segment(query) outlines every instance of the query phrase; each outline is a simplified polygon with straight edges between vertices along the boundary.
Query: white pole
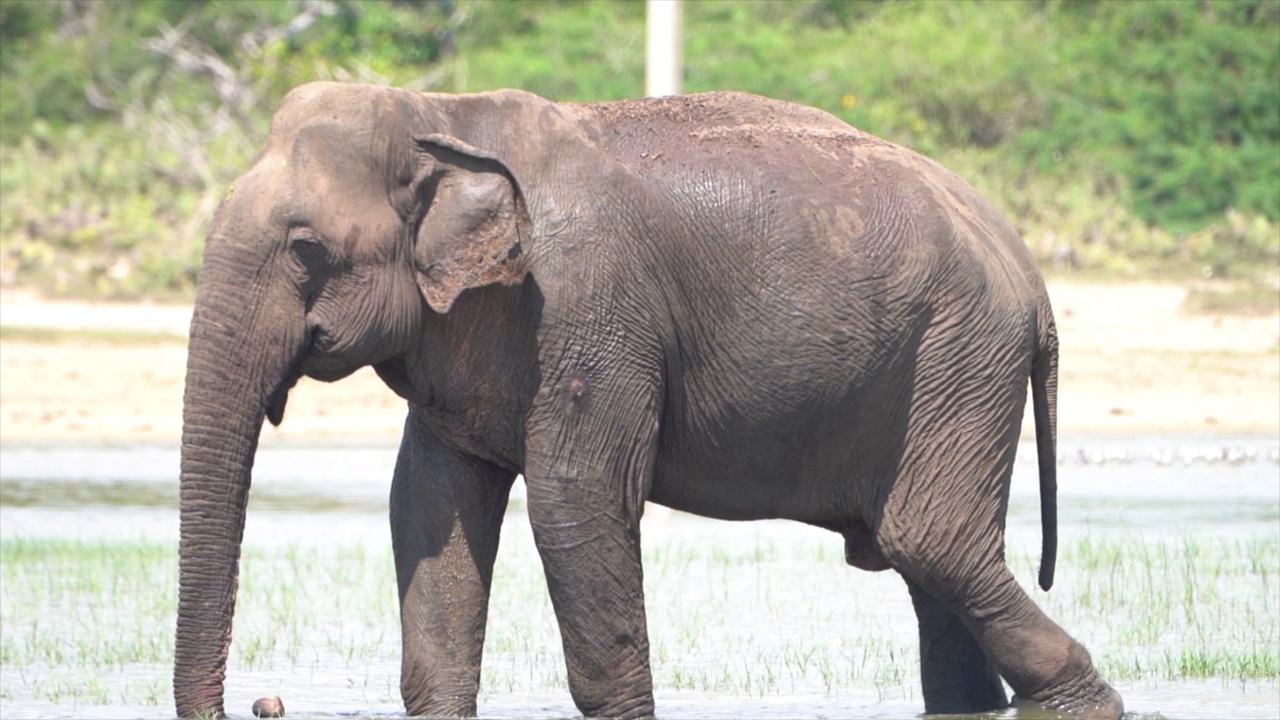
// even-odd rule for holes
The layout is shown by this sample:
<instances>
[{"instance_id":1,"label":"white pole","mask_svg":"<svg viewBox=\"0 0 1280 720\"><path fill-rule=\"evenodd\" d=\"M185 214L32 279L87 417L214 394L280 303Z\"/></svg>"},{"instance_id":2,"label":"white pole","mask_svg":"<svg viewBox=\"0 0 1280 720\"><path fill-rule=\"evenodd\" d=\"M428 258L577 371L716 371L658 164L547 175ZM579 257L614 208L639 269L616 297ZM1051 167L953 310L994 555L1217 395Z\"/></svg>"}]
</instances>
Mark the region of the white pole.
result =
<instances>
[{"instance_id":1,"label":"white pole","mask_svg":"<svg viewBox=\"0 0 1280 720\"><path fill-rule=\"evenodd\" d=\"M652 97L680 95L682 91L683 57L682 46L682 0L646 0L646 95Z\"/></svg>"}]
</instances>

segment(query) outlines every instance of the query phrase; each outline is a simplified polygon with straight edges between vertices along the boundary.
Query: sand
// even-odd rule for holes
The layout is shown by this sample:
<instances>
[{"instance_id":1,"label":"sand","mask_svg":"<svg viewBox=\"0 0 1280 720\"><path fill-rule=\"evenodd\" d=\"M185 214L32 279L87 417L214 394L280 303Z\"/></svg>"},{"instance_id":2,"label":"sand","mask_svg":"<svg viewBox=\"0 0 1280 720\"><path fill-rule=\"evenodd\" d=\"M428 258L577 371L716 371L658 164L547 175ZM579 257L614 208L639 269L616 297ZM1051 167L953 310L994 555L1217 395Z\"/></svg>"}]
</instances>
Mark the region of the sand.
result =
<instances>
[{"instance_id":1,"label":"sand","mask_svg":"<svg viewBox=\"0 0 1280 720\"><path fill-rule=\"evenodd\" d=\"M1280 434L1280 313L1260 317L1190 313L1184 308L1185 288L1167 284L1104 284L1054 280L1049 287L1059 325L1061 349L1059 422L1061 436L1147 434ZM27 292L0 292L0 415L0 444L59 442L174 443L180 441L186 331L191 307L144 304L108 304L42 300ZM303 379L290 397L282 426L265 428L263 441L396 442L401 432L406 406L368 368L333 385ZM38 337L30 328L58 331Z\"/></svg>"}]
</instances>

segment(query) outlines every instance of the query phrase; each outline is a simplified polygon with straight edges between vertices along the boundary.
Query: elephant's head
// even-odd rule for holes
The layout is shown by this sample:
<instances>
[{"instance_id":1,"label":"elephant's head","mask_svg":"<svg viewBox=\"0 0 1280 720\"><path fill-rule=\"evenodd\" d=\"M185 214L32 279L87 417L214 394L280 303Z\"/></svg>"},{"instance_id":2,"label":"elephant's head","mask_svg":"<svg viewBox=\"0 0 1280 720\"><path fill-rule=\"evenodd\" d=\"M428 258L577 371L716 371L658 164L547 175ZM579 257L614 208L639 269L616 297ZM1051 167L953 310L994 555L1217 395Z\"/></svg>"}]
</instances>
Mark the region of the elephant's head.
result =
<instances>
[{"instance_id":1,"label":"elephant's head","mask_svg":"<svg viewBox=\"0 0 1280 720\"><path fill-rule=\"evenodd\" d=\"M233 184L216 215L206 245L202 278L191 327L184 409L181 470L181 556L174 685L177 712L183 717L223 711L222 698L251 468L264 417L279 424L288 391L302 374L333 381L363 366L391 359L416 347L425 313L446 313L461 292L484 284L518 282L524 272L521 244L529 229L521 188L504 161L464 140L474 123L448 105L452 99L368 86L316 84L294 90L276 114L266 147L251 169Z\"/></svg>"}]
</instances>

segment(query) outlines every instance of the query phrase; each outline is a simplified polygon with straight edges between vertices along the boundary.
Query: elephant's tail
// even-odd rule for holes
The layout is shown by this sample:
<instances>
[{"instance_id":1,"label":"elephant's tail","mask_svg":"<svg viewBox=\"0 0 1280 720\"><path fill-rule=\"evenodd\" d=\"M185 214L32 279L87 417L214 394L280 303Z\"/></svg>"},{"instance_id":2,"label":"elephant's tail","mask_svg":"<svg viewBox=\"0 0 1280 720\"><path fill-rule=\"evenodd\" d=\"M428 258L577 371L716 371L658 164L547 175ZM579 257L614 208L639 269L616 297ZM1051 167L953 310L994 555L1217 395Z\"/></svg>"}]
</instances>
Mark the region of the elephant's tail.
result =
<instances>
[{"instance_id":1,"label":"elephant's tail","mask_svg":"<svg viewBox=\"0 0 1280 720\"><path fill-rule=\"evenodd\" d=\"M1049 590L1053 583L1056 564L1057 538L1056 420L1057 398L1058 340L1056 326L1046 298L1038 326L1037 350L1034 357L1031 375L1032 397L1039 473L1042 531L1042 554L1038 585L1044 590Z\"/></svg>"}]
</instances>

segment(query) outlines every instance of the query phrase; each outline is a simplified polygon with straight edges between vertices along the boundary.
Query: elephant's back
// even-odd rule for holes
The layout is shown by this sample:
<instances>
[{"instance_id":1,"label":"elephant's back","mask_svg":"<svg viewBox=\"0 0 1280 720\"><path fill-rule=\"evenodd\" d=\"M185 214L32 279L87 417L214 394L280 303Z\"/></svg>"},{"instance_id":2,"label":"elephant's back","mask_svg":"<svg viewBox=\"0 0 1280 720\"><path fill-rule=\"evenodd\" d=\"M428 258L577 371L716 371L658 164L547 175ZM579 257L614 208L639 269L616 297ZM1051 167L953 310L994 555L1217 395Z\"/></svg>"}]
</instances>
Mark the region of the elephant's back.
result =
<instances>
[{"instance_id":1,"label":"elephant's back","mask_svg":"<svg viewBox=\"0 0 1280 720\"><path fill-rule=\"evenodd\" d=\"M837 129L857 131L831 114L817 108L738 91L716 91L689 95L577 104L561 104L563 108L578 118L580 124L590 135L607 134L625 135L635 132L669 135L663 131L679 128L686 130L756 126L801 127Z\"/></svg>"},{"instance_id":2,"label":"elephant's back","mask_svg":"<svg viewBox=\"0 0 1280 720\"><path fill-rule=\"evenodd\" d=\"M893 147L891 143L854 128L829 113L816 108L736 91L722 91L675 97L653 98L560 106L572 116L592 144L639 176L661 182L675 183L680 177L711 169L746 176L781 173L787 175L794 162L801 160L798 151L838 160L837 164L856 160L860 153L854 150L871 146Z\"/></svg>"},{"instance_id":3,"label":"elephant's back","mask_svg":"<svg viewBox=\"0 0 1280 720\"><path fill-rule=\"evenodd\" d=\"M953 223L972 217L988 231L1003 222L991 207L950 171L906 148L858 130L823 110L740 92L715 92L685 96L563 106L577 121L587 140L638 181L626 190L634 195L638 189L650 196L633 200L641 209L687 224L695 244L710 234L720 249L728 247L744 257L756 252L772 257L783 249L812 254L808 261L838 268L852 263L872 274L882 274L876 263L914 262L919 252L934 249L913 244L918 239L935 246L951 238ZM652 238L688 244L689 238Z\"/></svg>"}]
</instances>

